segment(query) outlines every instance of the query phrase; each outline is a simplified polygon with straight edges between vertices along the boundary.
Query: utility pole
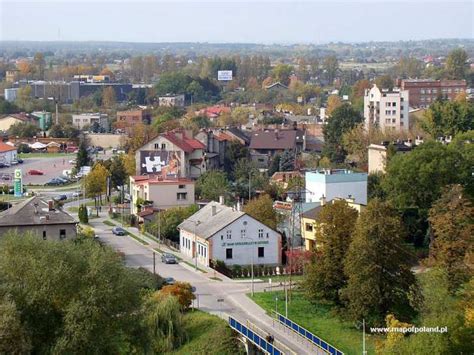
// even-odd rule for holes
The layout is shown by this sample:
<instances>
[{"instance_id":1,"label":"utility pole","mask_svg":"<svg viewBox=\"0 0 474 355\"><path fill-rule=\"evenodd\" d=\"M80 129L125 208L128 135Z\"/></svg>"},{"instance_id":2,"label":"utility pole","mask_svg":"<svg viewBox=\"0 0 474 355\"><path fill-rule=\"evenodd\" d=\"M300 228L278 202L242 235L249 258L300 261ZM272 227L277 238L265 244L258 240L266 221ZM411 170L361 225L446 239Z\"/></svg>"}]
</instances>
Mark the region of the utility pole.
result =
<instances>
[{"instance_id":1,"label":"utility pole","mask_svg":"<svg viewBox=\"0 0 474 355\"><path fill-rule=\"evenodd\" d=\"M153 252L153 274L156 274L156 254L157 253Z\"/></svg>"},{"instance_id":2,"label":"utility pole","mask_svg":"<svg viewBox=\"0 0 474 355\"><path fill-rule=\"evenodd\" d=\"M250 202L251 198L251 171L249 171L249 192L248 199Z\"/></svg>"},{"instance_id":3,"label":"utility pole","mask_svg":"<svg viewBox=\"0 0 474 355\"><path fill-rule=\"evenodd\" d=\"M363 355L366 355L367 354L365 340L365 319L363 319Z\"/></svg>"}]
</instances>

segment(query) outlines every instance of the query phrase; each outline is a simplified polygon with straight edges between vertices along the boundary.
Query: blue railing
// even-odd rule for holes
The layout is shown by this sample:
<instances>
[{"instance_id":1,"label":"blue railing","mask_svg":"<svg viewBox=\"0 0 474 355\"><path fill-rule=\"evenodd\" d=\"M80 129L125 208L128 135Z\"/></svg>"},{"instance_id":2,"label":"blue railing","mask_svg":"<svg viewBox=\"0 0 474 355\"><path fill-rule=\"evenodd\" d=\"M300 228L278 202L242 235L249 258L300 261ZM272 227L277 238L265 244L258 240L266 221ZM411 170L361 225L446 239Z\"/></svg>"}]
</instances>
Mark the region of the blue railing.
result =
<instances>
[{"instance_id":1,"label":"blue railing","mask_svg":"<svg viewBox=\"0 0 474 355\"><path fill-rule=\"evenodd\" d=\"M278 322L287 327L301 336L305 338L317 346L330 354L335 355L343 355L344 353L312 333L300 326L296 323L287 318L280 314L275 312L276 313Z\"/></svg>"},{"instance_id":2,"label":"blue railing","mask_svg":"<svg viewBox=\"0 0 474 355\"><path fill-rule=\"evenodd\" d=\"M248 339L254 344L261 349L267 353L271 355L283 355L284 353L276 347L270 343L264 338L263 338L246 326L235 319L229 316L229 323L230 327Z\"/></svg>"}]
</instances>

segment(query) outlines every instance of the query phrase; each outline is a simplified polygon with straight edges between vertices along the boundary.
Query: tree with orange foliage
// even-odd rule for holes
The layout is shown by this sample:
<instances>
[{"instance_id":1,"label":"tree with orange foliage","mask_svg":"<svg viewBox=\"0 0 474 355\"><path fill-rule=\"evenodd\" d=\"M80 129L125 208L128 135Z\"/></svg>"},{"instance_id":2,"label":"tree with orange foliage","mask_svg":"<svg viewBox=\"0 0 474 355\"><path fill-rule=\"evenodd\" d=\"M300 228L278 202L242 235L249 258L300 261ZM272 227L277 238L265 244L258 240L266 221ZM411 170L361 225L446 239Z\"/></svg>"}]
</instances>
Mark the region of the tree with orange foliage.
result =
<instances>
[{"instance_id":1,"label":"tree with orange foliage","mask_svg":"<svg viewBox=\"0 0 474 355\"><path fill-rule=\"evenodd\" d=\"M174 284L165 286L161 289L159 293L163 296L170 295L176 297L181 306L183 310L187 310L191 306L192 302L196 297L193 293L191 284L184 282L177 282Z\"/></svg>"}]
</instances>

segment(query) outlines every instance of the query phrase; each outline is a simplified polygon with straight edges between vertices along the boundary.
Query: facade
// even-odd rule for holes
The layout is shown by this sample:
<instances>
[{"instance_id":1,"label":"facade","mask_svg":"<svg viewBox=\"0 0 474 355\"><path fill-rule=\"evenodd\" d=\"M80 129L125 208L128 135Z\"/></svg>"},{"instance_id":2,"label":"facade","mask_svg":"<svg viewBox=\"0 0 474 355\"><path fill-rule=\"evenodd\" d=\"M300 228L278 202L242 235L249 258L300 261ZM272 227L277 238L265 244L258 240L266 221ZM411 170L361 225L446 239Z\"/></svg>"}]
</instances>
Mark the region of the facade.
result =
<instances>
[{"instance_id":1,"label":"facade","mask_svg":"<svg viewBox=\"0 0 474 355\"><path fill-rule=\"evenodd\" d=\"M18 93L18 88L6 88L8 89L4 89L4 94L5 100L9 102L13 102L17 99Z\"/></svg>"},{"instance_id":2,"label":"facade","mask_svg":"<svg viewBox=\"0 0 474 355\"><path fill-rule=\"evenodd\" d=\"M288 183L293 179L304 178L304 176L301 172L297 171L287 171L283 172L275 172L270 179L270 182L284 189L288 188Z\"/></svg>"},{"instance_id":3,"label":"facade","mask_svg":"<svg viewBox=\"0 0 474 355\"><path fill-rule=\"evenodd\" d=\"M324 197L328 202L335 198L353 198L356 203L367 205L367 173L354 172L350 170L342 169L321 169L314 171L306 172L305 176L306 194L306 202L318 202Z\"/></svg>"},{"instance_id":4,"label":"facade","mask_svg":"<svg viewBox=\"0 0 474 355\"><path fill-rule=\"evenodd\" d=\"M365 91L364 102L364 116L366 129L369 129L374 126L379 128L383 131L387 130L398 131L405 131L409 129L409 94L407 90L393 91L380 90L375 84L372 88Z\"/></svg>"},{"instance_id":5,"label":"facade","mask_svg":"<svg viewBox=\"0 0 474 355\"><path fill-rule=\"evenodd\" d=\"M212 260L221 260L227 265L277 265L281 264L281 237L279 233L241 211L239 207L235 208L225 206L222 199L219 203L212 201L178 226L180 233L180 252L189 257L196 258L198 263L209 267Z\"/></svg>"},{"instance_id":6,"label":"facade","mask_svg":"<svg viewBox=\"0 0 474 355\"><path fill-rule=\"evenodd\" d=\"M11 145L0 142L0 163L5 164L11 165L13 163L17 162L17 149Z\"/></svg>"},{"instance_id":7,"label":"facade","mask_svg":"<svg viewBox=\"0 0 474 355\"><path fill-rule=\"evenodd\" d=\"M301 216L301 232L305 247L306 251L314 251L318 246L316 233L319 227L317 221L318 216L326 202L326 198L322 198L319 205L305 212ZM356 203L354 199L350 198L334 198L330 203L339 200L345 200L349 206L355 209L360 213L365 207L365 205Z\"/></svg>"},{"instance_id":8,"label":"facade","mask_svg":"<svg viewBox=\"0 0 474 355\"><path fill-rule=\"evenodd\" d=\"M109 130L109 122L107 114L99 113L85 113L83 114L76 114L72 115L73 125L78 129L82 130L85 126L92 127L96 122L102 130L107 131Z\"/></svg>"},{"instance_id":9,"label":"facade","mask_svg":"<svg viewBox=\"0 0 474 355\"><path fill-rule=\"evenodd\" d=\"M383 142L380 144L371 144L368 148L368 170L369 174L376 173L385 173L385 171L387 160L387 153L389 146L393 147L394 153L405 153L410 151L414 148L411 141L406 142L397 142L391 143L387 142Z\"/></svg>"},{"instance_id":10,"label":"facade","mask_svg":"<svg viewBox=\"0 0 474 355\"><path fill-rule=\"evenodd\" d=\"M5 74L5 79L7 83L14 83L17 79L18 81L19 75L19 70L14 69L12 70L7 70Z\"/></svg>"},{"instance_id":11,"label":"facade","mask_svg":"<svg viewBox=\"0 0 474 355\"><path fill-rule=\"evenodd\" d=\"M115 124L115 128L120 129L127 131L134 125L138 123L146 124L150 124L151 120L151 115L149 111L140 109L135 110L119 111L117 113L117 119Z\"/></svg>"},{"instance_id":12,"label":"facade","mask_svg":"<svg viewBox=\"0 0 474 355\"><path fill-rule=\"evenodd\" d=\"M454 100L458 94L467 92L467 82L464 80L440 80L418 79L405 79L400 81L400 88L409 92L410 102L410 106L416 108L423 108L427 107L438 98L444 98L450 100Z\"/></svg>"},{"instance_id":13,"label":"facade","mask_svg":"<svg viewBox=\"0 0 474 355\"><path fill-rule=\"evenodd\" d=\"M27 114L23 113L19 113L17 114L9 114L2 117L0 117L0 131L8 131L12 125L19 123L21 123L30 122L30 118Z\"/></svg>"},{"instance_id":14,"label":"facade","mask_svg":"<svg viewBox=\"0 0 474 355\"><path fill-rule=\"evenodd\" d=\"M138 214L137 201L140 199L144 201L150 201L149 207L160 210L176 207L185 207L195 204L195 192L194 190L195 182L189 179L166 179L150 176L130 176L130 183L131 207L131 214Z\"/></svg>"},{"instance_id":15,"label":"facade","mask_svg":"<svg viewBox=\"0 0 474 355\"><path fill-rule=\"evenodd\" d=\"M46 131L51 127L52 121L52 115L50 112L42 111L36 111L31 113L31 115L37 122L38 127L42 130Z\"/></svg>"},{"instance_id":16,"label":"facade","mask_svg":"<svg viewBox=\"0 0 474 355\"><path fill-rule=\"evenodd\" d=\"M159 106L172 107L184 107L185 105L185 97L184 93L179 95L170 95L160 96L158 100L159 100Z\"/></svg>"},{"instance_id":17,"label":"facade","mask_svg":"<svg viewBox=\"0 0 474 355\"><path fill-rule=\"evenodd\" d=\"M73 217L63 210L55 209L53 201L46 201L36 196L27 199L0 213L0 237L7 233L16 230L19 234L31 233L46 240L57 240L74 239L77 235L77 222Z\"/></svg>"}]
</instances>

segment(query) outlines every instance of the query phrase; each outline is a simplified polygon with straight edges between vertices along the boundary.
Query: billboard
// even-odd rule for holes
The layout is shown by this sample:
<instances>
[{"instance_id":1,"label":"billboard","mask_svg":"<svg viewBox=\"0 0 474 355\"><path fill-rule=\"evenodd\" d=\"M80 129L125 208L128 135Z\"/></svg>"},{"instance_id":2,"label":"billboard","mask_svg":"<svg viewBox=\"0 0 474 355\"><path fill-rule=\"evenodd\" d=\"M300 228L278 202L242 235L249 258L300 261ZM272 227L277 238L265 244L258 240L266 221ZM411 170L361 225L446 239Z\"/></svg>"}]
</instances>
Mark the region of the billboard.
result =
<instances>
[{"instance_id":1,"label":"billboard","mask_svg":"<svg viewBox=\"0 0 474 355\"><path fill-rule=\"evenodd\" d=\"M231 81L233 76L233 74L232 70L219 70L218 73L218 80L221 81Z\"/></svg>"},{"instance_id":2,"label":"billboard","mask_svg":"<svg viewBox=\"0 0 474 355\"><path fill-rule=\"evenodd\" d=\"M14 196L16 197L20 197L23 195L22 176L22 170L20 169L15 169L14 174Z\"/></svg>"},{"instance_id":3,"label":"billboard","mask_svg":"<svg viewBox=\"0 0 474 355\"><path fill-rule=\"evenodd\" d=\"M157 151L153 150L147 151L140 151L140 174L142 175L146 174L151 175L158 175L164 178L175 178L180 177L180 170L182 158L181 156L181 152L177 151L169 151L161 150Z\"/></svg>"}]
</instances>

